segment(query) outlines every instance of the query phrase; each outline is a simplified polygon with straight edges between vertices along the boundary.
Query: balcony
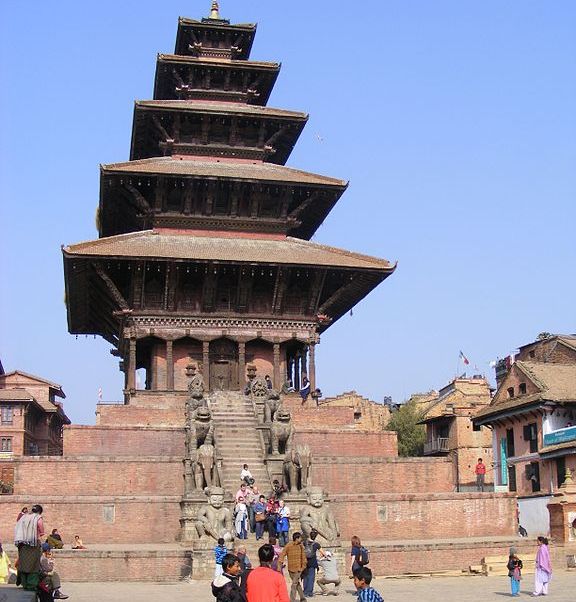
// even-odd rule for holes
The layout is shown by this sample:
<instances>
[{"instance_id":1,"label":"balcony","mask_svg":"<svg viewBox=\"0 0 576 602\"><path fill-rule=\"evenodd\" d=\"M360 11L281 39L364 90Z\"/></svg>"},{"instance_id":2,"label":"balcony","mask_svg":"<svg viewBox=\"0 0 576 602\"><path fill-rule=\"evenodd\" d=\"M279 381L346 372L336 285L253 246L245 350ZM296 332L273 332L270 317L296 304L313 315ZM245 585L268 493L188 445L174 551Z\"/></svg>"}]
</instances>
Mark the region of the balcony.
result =
<instances>
[{"instance_id":1,"label":"balcony","mask_svg":"<svg viewBox=\"0 0 576 602\"><path fill-rule=\"evenodd\" d=\"M437 438L424 443L424 455L428 455L438 453L446 453L449 451L448 446L448 438Z\"/></svg>"},{"instance_id":2,"label":"balcony","mask_svg":"<svg viewBox=\"0 0 576 602\"><path fill-rule=\"evenodd\" d=\"M567 442L576 441L576 426L570 426L556 430L544 435L544 447L549 446Z\"/></svg>"}]
</instances>

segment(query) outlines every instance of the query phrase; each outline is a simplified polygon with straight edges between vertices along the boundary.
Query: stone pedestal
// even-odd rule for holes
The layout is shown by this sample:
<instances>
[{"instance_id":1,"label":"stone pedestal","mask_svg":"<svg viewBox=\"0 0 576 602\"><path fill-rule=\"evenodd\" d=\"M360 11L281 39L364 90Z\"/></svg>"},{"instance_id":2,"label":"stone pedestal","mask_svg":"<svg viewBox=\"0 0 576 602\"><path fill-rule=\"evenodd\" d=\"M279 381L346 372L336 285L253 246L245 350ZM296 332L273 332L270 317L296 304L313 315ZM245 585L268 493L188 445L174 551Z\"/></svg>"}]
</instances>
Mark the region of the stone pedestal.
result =
<instances>
[{"instance_id":1,"label":"stone pedestal","mask_svg":"<svg viewBox=\"0 0 576 602\"><path fill-rule=\"evenodd\" d=\"M206 503L206 497L200 492L197 494L193 494L182 499L180 503L181 512L180 523L180 530L175 540L188 545L199 540L195 524L197 519L197 514L200 507Z\"/></svg>"},{"instance_id":2,"label":"stone pedestal","mask_svg":"<svg viewBox=\"0 0 576 602\"><path fill-rule=\"evenodd\" d=\"M549 503L548 508L550 516L550 534L556 543L570 543L574 544L576 541L576 485L573 480L572 473L568 469L565 481Z\"/></svg>"},{"instance_id":3,"label":"stone pedestal","mask_svg":"<svg viewBox=\"0 0 576 602\"><path fill-rule=\"evenodd\" d=\"M277 479L281 484L283 481L283 476L284 454L280 454L274 455L268 454L265 461L271 481Z\"/></svg>"}]
</instances>

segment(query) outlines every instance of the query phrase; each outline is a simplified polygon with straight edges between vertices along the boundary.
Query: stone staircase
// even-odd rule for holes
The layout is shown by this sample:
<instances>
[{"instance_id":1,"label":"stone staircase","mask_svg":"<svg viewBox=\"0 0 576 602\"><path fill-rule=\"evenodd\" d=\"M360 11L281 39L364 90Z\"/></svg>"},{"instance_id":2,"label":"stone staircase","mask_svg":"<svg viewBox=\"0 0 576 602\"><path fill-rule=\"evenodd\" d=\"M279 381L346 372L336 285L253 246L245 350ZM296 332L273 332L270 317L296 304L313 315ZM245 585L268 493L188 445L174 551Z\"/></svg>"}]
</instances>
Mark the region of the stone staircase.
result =
<instances>
[{"instance_id":1,"label":"stone staircase","mask_svg":"<svg viewBox=\"0 0 576 602\"><path fill-rule=\"evenodd\" d=\"M268 471L264 462L264 454L258 429L258 421L251 400L240 392L234 391L216 391L209 394L209 403L213 418L215 429L215 442L218 455L222 457L222 465L220 472L223 485L227 491L234 495L240 486L240 472L244 463L248 464L252 474L260 491L266 493L271 487Z\"/></svg>"}]
</instances>

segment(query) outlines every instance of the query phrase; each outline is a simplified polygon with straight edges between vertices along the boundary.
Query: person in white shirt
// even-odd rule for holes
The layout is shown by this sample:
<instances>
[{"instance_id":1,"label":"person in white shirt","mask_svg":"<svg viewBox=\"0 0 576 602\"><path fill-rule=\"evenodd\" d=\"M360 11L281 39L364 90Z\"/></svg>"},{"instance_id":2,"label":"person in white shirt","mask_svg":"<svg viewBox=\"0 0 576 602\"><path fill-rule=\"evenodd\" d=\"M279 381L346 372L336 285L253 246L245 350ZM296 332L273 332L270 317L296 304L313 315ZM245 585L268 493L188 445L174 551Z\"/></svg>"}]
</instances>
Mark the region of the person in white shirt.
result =
<instances>
[{"instance_id":1,"label":"person in white shirt","mask_svg":"<svg viewBox=\"0 0 576 602\"><path fill-rule=\"evenodd\" d=\"M255 481L249 469L247 464L244 464L240 475L241 481L245 482L249 486L253 485Z\"/></svg>"}]
</instances>

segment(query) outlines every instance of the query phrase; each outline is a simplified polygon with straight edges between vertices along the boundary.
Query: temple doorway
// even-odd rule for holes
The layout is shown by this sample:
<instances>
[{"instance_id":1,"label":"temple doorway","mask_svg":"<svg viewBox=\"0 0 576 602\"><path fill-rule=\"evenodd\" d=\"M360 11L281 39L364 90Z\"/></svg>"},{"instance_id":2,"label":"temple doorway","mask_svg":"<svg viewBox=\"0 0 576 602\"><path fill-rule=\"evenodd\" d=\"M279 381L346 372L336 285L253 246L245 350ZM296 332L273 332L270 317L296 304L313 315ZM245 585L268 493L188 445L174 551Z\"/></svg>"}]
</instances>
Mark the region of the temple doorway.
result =
<instances>
[{"instance_id":1,"label":"temple doorway","mask_svg":"<svg viewBox=\"0 0 576 602\"><path fill-rule=\"evenodd\" d=\"M210 389L215 390L238 390L239 386L238 375L238 351L236 343L228 339L222 338L211 342L210 347Z\"/></svg>"}]
</instances>

